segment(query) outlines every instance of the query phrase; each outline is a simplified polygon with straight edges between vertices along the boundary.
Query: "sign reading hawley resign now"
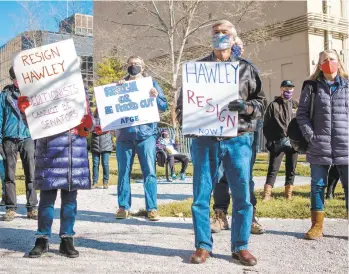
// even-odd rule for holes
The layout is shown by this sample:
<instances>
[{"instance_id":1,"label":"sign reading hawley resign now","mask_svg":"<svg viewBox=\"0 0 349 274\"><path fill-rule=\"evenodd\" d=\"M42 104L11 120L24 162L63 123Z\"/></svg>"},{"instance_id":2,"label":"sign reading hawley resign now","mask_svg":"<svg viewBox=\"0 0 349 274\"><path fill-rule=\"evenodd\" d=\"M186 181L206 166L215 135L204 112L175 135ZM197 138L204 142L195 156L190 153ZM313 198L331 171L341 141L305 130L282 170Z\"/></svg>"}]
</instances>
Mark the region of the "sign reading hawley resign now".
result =
<instances>
[{"instance_id":1,"label":"sign reading hawley resign now","mask_svg":"<svg viewBox=\"0 0 349 274\"><path fill-rule=\"evenodd\" d=\"M238 121L238 113L229 111L228 106L229 102L238 99L239 81L239 66L238 62L189 62L182 65L183 91L183 135L191 134L201 136L213 136L232 137L237 135Z\"/></svg>"},{"instance_id":2,"label":"sign reading hawley resign now","mask_svg":"<svg viewBox=\"0 0 349 274\"><path fill-rule=\"evenodd\" d=\"M68 130L80 124L86 108L86 97L79 62L72 39L71 39L23 51L17 54L14 60L14 68L19 87L21 94L28 97L31 105L25 111L31 137L35 139L51 136Z\"/></svg>"},{"instance_id":3,"label":"sign reading hawley resign now","mask_svg":"<svg viewBox=\"0 0 349 274\"><path fill-rule=\"evenodd\" d=\"M153 83L151 77L146 77L135 81L128 81L123 84L110 84L93 88L94 90L102 130L106 131L124 128L148 123L157 122L160 120L156 99L155 97L150 97L150 89L153 88Z\"/></svg>"}]
</instances>

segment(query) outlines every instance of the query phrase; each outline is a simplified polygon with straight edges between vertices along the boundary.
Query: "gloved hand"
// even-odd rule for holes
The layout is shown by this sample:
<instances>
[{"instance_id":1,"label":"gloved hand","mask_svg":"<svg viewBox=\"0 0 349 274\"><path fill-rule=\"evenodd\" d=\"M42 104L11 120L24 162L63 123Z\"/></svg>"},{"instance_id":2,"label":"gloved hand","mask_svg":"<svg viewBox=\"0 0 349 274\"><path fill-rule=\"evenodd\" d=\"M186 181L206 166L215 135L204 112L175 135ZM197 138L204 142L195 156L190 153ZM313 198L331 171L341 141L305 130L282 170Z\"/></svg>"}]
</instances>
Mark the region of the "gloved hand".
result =
<instances>
[{"instance_id":1,"label":"gloved hand","mask_svg":"<svg viewBox=\"0 0 349 274\"><path fill-rule=\"evenodd\" d=\"M84 115L81 121L81 124L77 127L78 129L78 134L82 137L87 137L89 133L89 131L93 126L93 120L91 115Z\"/></svg>"},{"instance_id":2,"label":"gloved hand","mask_svg":"<svg viewBox=\"0 0 349 274\"><path fill-rule=\"evenodd\" d=\"M228 104L228 109L231 111L236 111L240 114L248 114L248 110L249 110L250 103L247 102L241 99L238 99L233 101Z\"/></svg>"},{"instance_id":3,"label":"gloved hand","mask_svg":"<svg viewBox=\"0 0 349 274\"><path fill-rule=\"evenodd\" d=\"M101 135L103 133L101 129L101 127L102 126L98 125L94 127L96 128L94 130L97 135Z\"/></svg>"},{"instance_id":4,"label":"gloved hand","mask_svg":"<svg viewBox=\"0 0 349 274\"><path fill-rule=\"evenodd\" d=\"M0 144L0 155L2 156L3 160L6 160L6 156L4 152L3 146L4 145Z\"/></svg>"},{"instance_id":5,"label":"gloved hand","mask_svg":"<svg viewBox=\"0 0 349 274\"><path fill-rule=\"evenodd\" d=\"M30 102L28 97L26 96L19 96L18 99L18 107L21 113L25 113L26 107L27 109L30 105Z\"/></svg>"}]
</instances>

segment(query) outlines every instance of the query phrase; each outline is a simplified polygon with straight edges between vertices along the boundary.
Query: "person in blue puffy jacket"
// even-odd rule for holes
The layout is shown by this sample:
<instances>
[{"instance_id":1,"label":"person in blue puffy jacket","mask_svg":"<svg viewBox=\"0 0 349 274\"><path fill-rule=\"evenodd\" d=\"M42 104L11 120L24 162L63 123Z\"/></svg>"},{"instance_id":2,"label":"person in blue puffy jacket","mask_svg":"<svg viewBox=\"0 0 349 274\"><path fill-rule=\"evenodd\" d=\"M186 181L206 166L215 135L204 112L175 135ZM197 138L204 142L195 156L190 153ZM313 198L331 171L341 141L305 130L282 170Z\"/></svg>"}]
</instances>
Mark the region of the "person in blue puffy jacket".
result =
<instances>
[{"instance_id":1,"label":"person in blue puffy jacket","mask_svg":"<svg viewBox=\"0 0 349 274\"><path fill-rule=\"evenodd\" d=\"M92 115L89 109L88 96L86 96L86 106L88 109L82 120L80 125L62 133L36 140L35 159L35 188L40 191L40 199L38 211L38 229L36 233L36 240L35 245L29 253L29 257L34 258L39 257L49 249L48 239L51 235L51 231L54 215L54 206L58 190L61 190L60 230L59 235L61 239L59 253L70 258L75 258L79 256L79 252L75 249L73 239L74 233L74 225L77 213L77 189L90 189L91 185L86 136L93 130L94 125ZM19 101L19 107L22 113L30 104L27 97L22 96Z\"/></svg>"},{"instance_id":2,"label":"person in blue puffy jacket","mask_svg":"<svg viewBox=\"0 0 349 274\"><path fill-rule=\"evenodd\" d=\"M119 207L116 214L116 219L123 219L128 217L131 206L131 200L130 177L135 154L137 153L141 167L144 180L145 200L148 220L156 221L160 219L157 210L157 186L155 165L156 159L156 140L158 131L157 128L157 123L150 123L116 130L116 155L118 163L118 203ZM132 56L127 60L128 70L128 76L120 82L135 80L144 77L144 71L145 65L143 59L137 56ZM155 97L159 111L163 112L167 110L168 105L162 89L154 79L153 86L150 91L150 96Z\"/></svg>"}]
</instances>

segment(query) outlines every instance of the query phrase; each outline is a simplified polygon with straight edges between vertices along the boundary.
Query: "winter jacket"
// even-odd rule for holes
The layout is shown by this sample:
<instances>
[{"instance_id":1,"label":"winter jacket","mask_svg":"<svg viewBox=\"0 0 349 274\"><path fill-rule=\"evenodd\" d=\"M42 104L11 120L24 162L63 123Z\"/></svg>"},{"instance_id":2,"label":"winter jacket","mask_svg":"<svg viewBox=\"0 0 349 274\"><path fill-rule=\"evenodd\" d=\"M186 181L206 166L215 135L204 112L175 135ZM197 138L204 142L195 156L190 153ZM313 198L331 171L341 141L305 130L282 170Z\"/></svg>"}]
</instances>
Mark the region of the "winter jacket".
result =
<instances>
[{"instance_id":1,"label":"winter jacket","mask_svg":"<svg viewBox=\"0 0 349 274\"><path fill-rule=\"evenodd\" d=\"M112 152L113 150L112 136L110 132L106 132L100 135L97 135L96 132L93 132L91 138L91 152L93 153ZM97 109L94 113L94 120L96 125L100 125L100 121Z\"/></svg>"},{"instance_id":2,"label":"winter jacket","mask_svg":"<svg viewBox=\"0 0 349 274\"><path fill-rule=\"evenodd\" d=\"M337 76L334 85L337 87L331 92L329 85L325 81L322 76L316 82L317 89L315 95L313 117L312 123L309 118L310 111L311 91L311 85L306 85L302 91L299 104L296 118L304 137L309 143L306 154L308 162L312 164L325 165L348 165L348 80Z\"/></svg>"},{"instance_id":3,"label":"winter jacket","mask_svg":"<svg viewBox=\"0 0 349 274\"><path fill-rule=\"evenodd\" d=\"M289 124L292 119L293 113L297 110L298 104L295 100L285 100L279 95L274 101L270 103L268 107L264 116L263 129L263 133L267 141L276 141L281 139L287 136L287 129Z\"/></svg>"},{"instance_id":4,"label":"winter jacket","mask_svg":"<svg viewBox=\"0 0 349 274\"><path fill-rule=\"evenodd\" d=\"M35 161L35 188L39 190L43 190L62 189L70 191L80 189L91 189L90 173L86 137L79 136L76 127L70 130L56 135L39 139L36 140Z\"/></svg>"},{"instance_id":5,"label":"winter jacket","mask_svg":"<svg viewBox=\"0 0 349 274\"><path fill-rule=\"evenodd\" d=\"M116 135L117 141L140 140L144 140L153 135L156 136L158 133L157 127L157 123L150 123L141 125L135 126L133 126L116 130ZM156 99L159 111L162 112L166 111L168 107L168 104L163 92L161 88L155 80L153 80L153 87L158 91L158 95Z\"/></svg>"},{"instance_id":6,"label":"winter jacket","mask_svg":"<svg viewBox=\"0 0 349 274\"><path fill-rule=\"evenodd\" d=\"M263 116L267 103L262 86L261 80L259 76L258 72L254 66L248 61L244 59L240 58L231 58L227 62L239 61L239 99L242 99L251 103L254 109L252 114L239 114L238 117L239 125L238 132L242 133L246 131L246 127L250 129L249 131L256 131L257 120ZM181 125L182 124L183 102L183 92L181 88L177 100L177 105L176 107L177 119ZM217 62L213 52L210 55L198 61L199 62ZM234 100L230 100L227 104L232 101Z\"/></svg>"},{"instance_id":7,"label":"winter jacket","mask_svg":"<svg viewBox=\"0 0 349 274\"><path fill-rule=\"evenodd\" d=\"M17 101L19 96L21 95L19 89L13 85L8 85L3 90L0 95L0 124L1 128L0 133L0 145L5 138L11 138L23 140L30 138L30 134L28 126L24 118L20 112L17 105Z\"/></svg>"}]
</instances>

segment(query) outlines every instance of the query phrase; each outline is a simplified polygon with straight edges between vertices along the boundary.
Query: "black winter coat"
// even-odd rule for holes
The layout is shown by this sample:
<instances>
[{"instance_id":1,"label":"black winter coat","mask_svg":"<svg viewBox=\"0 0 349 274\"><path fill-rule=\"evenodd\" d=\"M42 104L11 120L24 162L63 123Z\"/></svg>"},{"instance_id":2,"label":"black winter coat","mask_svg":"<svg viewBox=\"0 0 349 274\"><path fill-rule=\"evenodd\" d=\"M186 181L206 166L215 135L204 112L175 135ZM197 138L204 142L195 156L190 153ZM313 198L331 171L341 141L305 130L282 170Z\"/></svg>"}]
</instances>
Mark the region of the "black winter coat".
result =
<instances>
[{"instance_id":1,"label":"black winter coat","mask_svg":"<svg viewBox=\"0 0 349 274\"><path fill-rule=\"evenodd\" d=\"M97 135L94 131L92 134L91 143L91 152L93 153L112 152L113 150L112 136L110 132L107 132L101 135ZM96 125L100 125L100 121L97 109L94 113L94 116Z\"/></svg>"}]
</instances>

